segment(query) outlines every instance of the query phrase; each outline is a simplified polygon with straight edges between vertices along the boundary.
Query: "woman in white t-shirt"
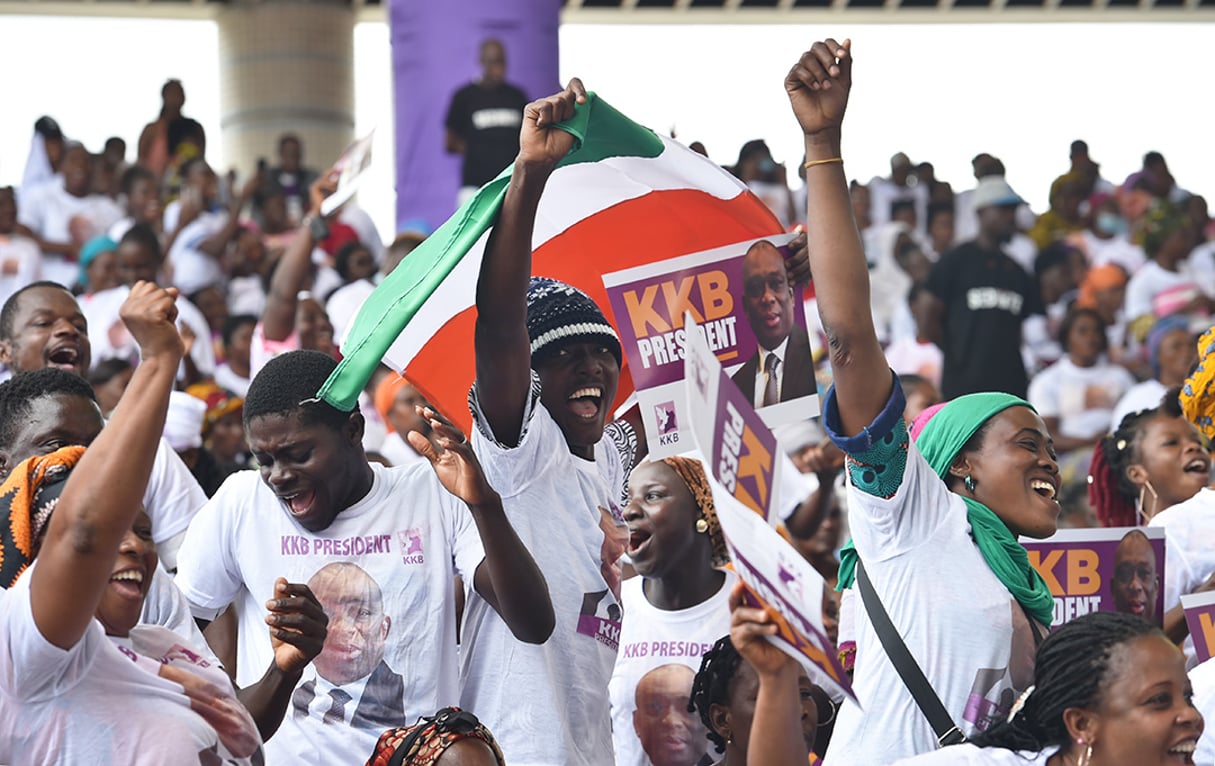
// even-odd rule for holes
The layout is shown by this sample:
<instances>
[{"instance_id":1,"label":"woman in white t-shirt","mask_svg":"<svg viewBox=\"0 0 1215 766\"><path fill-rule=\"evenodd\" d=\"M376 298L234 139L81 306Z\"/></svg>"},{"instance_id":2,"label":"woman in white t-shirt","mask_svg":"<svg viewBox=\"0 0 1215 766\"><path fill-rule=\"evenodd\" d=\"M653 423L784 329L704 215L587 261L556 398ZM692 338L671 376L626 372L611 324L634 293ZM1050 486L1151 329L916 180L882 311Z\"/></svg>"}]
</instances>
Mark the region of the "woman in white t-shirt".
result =
<instances>
[{"instance_id":1,"label":"woman in white t-shirt","mask_svg":"<svg viewBox=\"0 0 1215 766\"><path fill-rule=\"evenodd\" d=\"M697 765L708 749L707 731L689 706L694 677L702 656L729 627L728 595L736 577L720 568L730 561L702 463L679 456L639 465L629 477L629 501L622 513L630 531L627 551L638 576L622 581L620 599L623 610L618 652L608 689L613 719L613 742L617 766L641 766L652 763Z\"/></svg>"},{"instance_id":2,"label":"woman in white t-shirt","mask_svg":"<svg viewBox=\"0 0 1215 766\"><path fill-rule=\"evenodd\" d=\"M904 397L877 341L868 299L868 271L854 222L840 150L842 120L851 86L850 44L829 40L815 44L791 70L784 84L806 140L808 200L808 250L836 382L823 406L823 421L836 445L847 453L850 524L854 539L841 561L840 584L849 588L861 564L902 639L942 701L956 728L968 736L1007 716L1007 707L1032 678L1032 647L1053 617L1053 599L1016 537L1047 538L1057 530L1059 479L1053 444L1042 420L1025 400L999 392L961 396L938 410L912 445L902 418ZM853 614L857 651L853 685L857 700L842 703L825 763L881 764L937 748L938 739L890 660L866 611L858 606ZM985 231L1012 230L1015 208L991 203L978 211Z\"/></svg>"},{"instance_id":3,"label":"woman in white t-shirt","mask_svg":"<svg viewBox=\"0 0 1215 766\"><path fill-rule=\"evenodd\" d=\"M1203 715L1193 706L1192 691L1181 654L1159 630L1136 616L1096 611L1065 624L1044 641L1037 655L1033 685L1018 700L1007 720L970 742L899 762L895 766L1158 766L1195 763L1193 755L1204 726Z\"/></svg>"},{"instance_id":4,"label":"woman in white t-shirt","mask_svg":"<svg viewBox=\"0 0 1215 766\"><path fill-rule=\"evenodd\" d=\"M1092 309L1078 308L1068 313L1060 326L1060 341L1066 356L1035 375L1029 386L1027 399L1037 410L1053 439L1059 458L1064 504L1070 508L1073 500L1082 499L1086 490L1086 479L1093 446L1106 433L1113 407L1135 383L1134 377L1124 368L1106 359L1107 338L1101 316Z\"/></svg>"},{"instance_id":5,"label":"woman in white t-shirt","mask_svg":"<svg viewBox=\"0 0 1215 766\"><path fill-rule=\"evenodd\" d=\"M14 585L0 593L0 759L9 764L88 764L242 763L259 751L261 736L219 667L157 628L145 636L134 632L156 559L147 515L141 512L142 495L154 461L183 345L176 329L175 293L140 281L123 306L122 317L142 350L143 360L133 375L130 392L85 456L81 447L68 447L23 461L7 476L1 495L9 506L2 561L6 577L21 572ZM153 658L139 652L150 644L158 654Z\"/></svg>"}]
</instances>

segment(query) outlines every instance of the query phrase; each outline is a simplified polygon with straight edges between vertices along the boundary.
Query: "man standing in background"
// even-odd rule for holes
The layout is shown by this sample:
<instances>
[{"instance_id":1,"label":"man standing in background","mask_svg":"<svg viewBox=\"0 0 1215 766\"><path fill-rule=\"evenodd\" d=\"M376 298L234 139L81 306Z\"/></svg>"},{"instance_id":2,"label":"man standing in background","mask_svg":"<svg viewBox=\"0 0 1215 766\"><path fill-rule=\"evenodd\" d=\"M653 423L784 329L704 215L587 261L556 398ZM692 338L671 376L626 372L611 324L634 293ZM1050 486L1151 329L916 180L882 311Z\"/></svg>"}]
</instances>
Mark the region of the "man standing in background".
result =
<instances>
[{"instance_id":1,"label":"man standing in background","mask_svg":"<svg viewBox=\"0 0 1215 766\"><path fill-rule=\"evenodd\" d=\"M458 204L462 204L478 189L512 163L519 149L519 132L528 98L521 89L505 81L506 61L504 48L498 40L488 39L482 43L480 50L481 78L459 89L453 96L446 118L445 148L447 152L464 155Z\"/></svg>"}]
</instances>

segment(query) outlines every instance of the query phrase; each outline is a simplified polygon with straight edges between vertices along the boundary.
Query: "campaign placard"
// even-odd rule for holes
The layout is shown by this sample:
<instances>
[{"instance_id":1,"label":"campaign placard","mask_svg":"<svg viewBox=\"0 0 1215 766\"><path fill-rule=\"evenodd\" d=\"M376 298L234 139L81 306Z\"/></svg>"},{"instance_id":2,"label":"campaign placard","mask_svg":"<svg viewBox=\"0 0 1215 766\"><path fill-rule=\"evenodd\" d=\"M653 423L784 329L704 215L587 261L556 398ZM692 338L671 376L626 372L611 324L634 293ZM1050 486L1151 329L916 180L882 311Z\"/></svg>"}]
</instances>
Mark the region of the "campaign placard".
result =
<instances>
[{"instance_id":1,"label":"campaign placard","mask_svg":"<svg viewBox=\"0 0 1215 766\"><path fill-rule=\"evenodd\" d=\"M1182 595L1180 599L1199 662L1205 662L1215 654L1215 591Z\"/></svg>"},{"instance_id":2,"label":"campaign placard","mask_svg":"<svg viewBox=\"0 0 1215 766\"><path fill-rule=\"evenodd\" d=\"M321 202L321 214L328 216L353 197L367 169L371 165L374 130L347 147L339 157L333 168L338 174L336 189L332 194Z\"/></svg>"},{"instance_id":3,"label":"campaign placard","mask_svg":"<svg viewBox=\"0 0 1215 766\"><path fill-rule=\"evenodd\" d=\"M775 235L606 274L602 278L634 383L652 457L658 458L690 451L689 413L681 389L687 343L684 314L692 314L702 338L769 427L817 416L819 407L812 355L803 302L785 275L783 265L792 235Z\"/></svg>"},{"instance_id":4,"label":"campaign placard","mask_svg":"<svg viewBox=\"0 0 1215 766\"><path fill-rule=\"evenodd\" d=\"M747 588L747 601L750 605L768 609L777 616L778 634L767 639L800 662L815 682L854 697L849 680L822 623L822 600L826 581L777 530L778 482L784 465L773 435L725 373L704 336L694 331L693 320L689 315L685 360L687 401L693 416L689 423L692 436L706 460L716 510L729 550L733 568Z\"/></svg>"},{"instance_id":5,"label":"campaign placard","mask_svg":"<svg viewBox=\"0 0 1215 766\"><path fill-rule=\"evenodd\" d=\"M1165 551L1164 529L1157 527L1118 527L1120 528L1064 529L1044 540L1021 539L1021 543L1027 550L1030 562L1045 580L1054 598L1055 606L1052 628L1090 612L1113 611L1140 615L1159 627L1163 620L1163 606L1160 592L1164 581Z\"/></svg>"}]
</instances>

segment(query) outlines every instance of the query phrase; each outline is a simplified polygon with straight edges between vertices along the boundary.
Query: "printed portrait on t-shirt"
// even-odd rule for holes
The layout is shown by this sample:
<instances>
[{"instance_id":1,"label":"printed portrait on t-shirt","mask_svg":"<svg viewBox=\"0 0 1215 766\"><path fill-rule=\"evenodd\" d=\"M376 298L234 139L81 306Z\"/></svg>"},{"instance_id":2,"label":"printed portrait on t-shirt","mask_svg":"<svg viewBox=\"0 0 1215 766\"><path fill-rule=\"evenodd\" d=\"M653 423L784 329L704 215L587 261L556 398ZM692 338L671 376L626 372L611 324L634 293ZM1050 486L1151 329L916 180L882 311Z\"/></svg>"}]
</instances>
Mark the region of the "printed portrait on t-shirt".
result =
<instances>
[{"instance_id":1,"label":"printed portrait on t-shirt","mask_svg":"<svg viewBox=\"0 0 1215 766\"><path fill-rule=\"evenodd\" d=\"M705 729L696 712L687 711L695 672L684 664L668 664L657 667L645 674L638 683L635 692L636 709L633 714L634 729L652 766L696 766L712 762L706 754L708 743Z\"/></svg>"},{"instance_id":2,"label":"printed portrait on t-shirt","mask_svg":"<svg viewBox=\"0 0 1215 766\"><path fill-rule=\"evenodd\" d=\"M391 669L384 660L385 645L393 626L391 618L385 612L381 587L364 569L350 562L335 562L325 566L312 575L307 583L329 618L327 636L322 650L312 662L317 676L336 688L328 692L333 701L329 710L321 711L326 722L348 721L351 725L362 728L381 728L398 723L404 717L404 684L402 676ZM306 707L317 693L314 681L303 684L296 692L296 699ZM355 702L353 691L362 687L353 711L344 709L346 704Z\"/></svg>"},{"instance_id":3,"label":"printed portrait on t-shirt","mask_svg":"<svg viewBox=\"0 0 1215 766\"><path fill-rule=\"evenodd\" d=\"M1114 561L1114 574L1110 585L1116 611L1141 616L1150 621L1154 618L1159 588L1156 554L1146 535L1138 530L1131 530L1122 539L1115 550Z\"/></svg>"}]
</instances>

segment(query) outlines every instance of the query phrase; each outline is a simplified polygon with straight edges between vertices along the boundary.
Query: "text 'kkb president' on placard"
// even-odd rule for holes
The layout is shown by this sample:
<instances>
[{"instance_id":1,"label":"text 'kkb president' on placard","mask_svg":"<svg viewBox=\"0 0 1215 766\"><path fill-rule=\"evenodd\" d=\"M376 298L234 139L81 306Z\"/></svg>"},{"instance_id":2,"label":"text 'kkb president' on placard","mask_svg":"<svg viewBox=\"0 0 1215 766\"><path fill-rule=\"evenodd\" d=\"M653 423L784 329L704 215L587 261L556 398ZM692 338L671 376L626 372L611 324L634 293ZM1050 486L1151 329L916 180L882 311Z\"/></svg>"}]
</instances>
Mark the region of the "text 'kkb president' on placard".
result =
<instances>
[{"instance_id":1,"label":"text 'kkb president' on placard","mask_svg":"<svg viewBox=\"0 0 1215 766\"><path fill-rule=\"evenodd\" d=\"M685 312L691 315L707 345L769 427L798 421L818 415L818 399L810 341L800 292L787 278L785 267L791 235L774 235L607 274L602 277L637 393L652 457L662 457L691 450L686 403L680 393L687 337L683 322Z\"/></svg>"}]
</instances>

